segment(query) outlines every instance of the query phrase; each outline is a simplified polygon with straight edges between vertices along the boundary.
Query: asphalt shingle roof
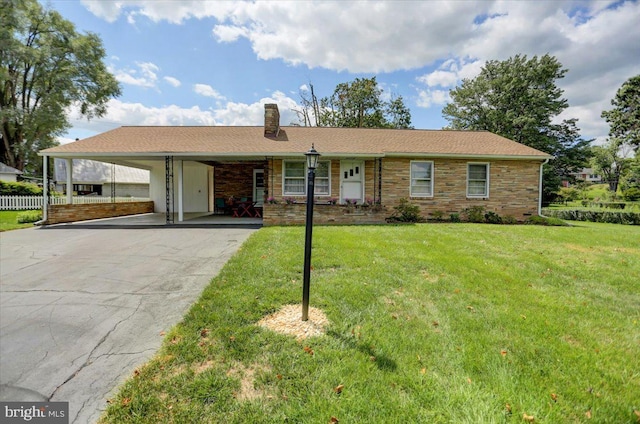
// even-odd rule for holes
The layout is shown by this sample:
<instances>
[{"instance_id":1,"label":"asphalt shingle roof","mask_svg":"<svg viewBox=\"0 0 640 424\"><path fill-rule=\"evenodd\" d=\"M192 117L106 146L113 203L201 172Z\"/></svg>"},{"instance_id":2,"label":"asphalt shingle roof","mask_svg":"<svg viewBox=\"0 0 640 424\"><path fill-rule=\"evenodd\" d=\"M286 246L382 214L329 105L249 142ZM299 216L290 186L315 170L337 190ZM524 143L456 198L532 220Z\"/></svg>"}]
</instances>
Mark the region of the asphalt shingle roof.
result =
<instances>
[{"instance_id":1,"label":"asphalt shingle roof","mask_svg":"<svg viewBox=\"0 0 640 424\"><path fill-rule=\"evenodd\" d=\"M550 158L548 154L486 131L422 130L410 130L310 127L282 127L277 138L264 137L264 127L182 126L125 126L81 140L44 150L40 154L55 155L147 154L160 156L172 154L262 156L297 155L307 151L313 143L317 151L326 156L370 155L375 156L395 155L474 156L522 157L543 159Z\"/></svg>"}]
</instances>

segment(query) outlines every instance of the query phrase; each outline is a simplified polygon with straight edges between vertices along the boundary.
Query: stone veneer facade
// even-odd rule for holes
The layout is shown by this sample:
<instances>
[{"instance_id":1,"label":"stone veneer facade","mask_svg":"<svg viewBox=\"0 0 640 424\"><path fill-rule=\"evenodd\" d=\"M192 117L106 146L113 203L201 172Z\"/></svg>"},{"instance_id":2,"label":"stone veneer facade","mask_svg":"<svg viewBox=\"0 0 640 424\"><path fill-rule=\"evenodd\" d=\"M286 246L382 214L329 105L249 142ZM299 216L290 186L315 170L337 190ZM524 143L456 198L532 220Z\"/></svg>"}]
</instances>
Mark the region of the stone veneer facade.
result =
<instances>
[{"instance_id":1,"label":"stone veneer facade","mask_svg":"<svg viewBox=\"0 0 640 424\"><path fill-rule=\"evenodd\" d=\"M481 206L501 216L511 216L520 221L538 213L540 170L541 161L531 160L492 160L429 158L388 158L381 159L381 189L378 188L377 161L373 160L365 160L365 198L380 200L384 210L374 215L362 208L358 214L347 213L338 205L317 205L314 211L314 222L322 224L342 224L383 223L403 198L420 207L421 215L427 219L433 212L440 211L446 217L472 206ZM304 205L306 196L293 197L297 204L289 205L283 204L283 197L282 188L282 179L283 160L279 159L268 160L268 167L271 171L269 178L264 177L270 193L280 204L272 205L265 204L264 217L264 225L303 224L305 213ZM410 197L410 162L415 161L433 161L433 197ZM485 198L467 198L467 167L468 163L489 163L489 196ZM340 198L340 159L333 159L331 163L331 196L317 196L317 200L322 202L324 198Z\"/></svg>"},{"instance_id":2,"label":"stone veneer facade","mask_svg":"<svg viewBox=\"0 0 640 424\"><path fill-rule=\"evenodd\" d=\"M45 225L96 219L147 213L153 213L155 204L151 201L144 201L142 202L122 202L116 203L80 204L49 205L47 211L47 219Z\"/></svg>"},{"instance_id":3,"label":"stone veneer facade","mask_svg":"<svg viewBox=\"0 0 640 424\"><path fill-rule=\"evenodd\" d=\"M384 158L382 164L382 204L392 207L398 204L401 198L405 198L420 206L423 216L428 217L433 211L441 211L447 216L472 206L484 206L486 210L494 212L501 216L512 216L521 222L531 215L538 215L540 171L540 161L504 160L475 160L414 158ZM410 197L410 164L411 160L433 161L434 176L433 197ZM489 196L485 198L467 198L467 167L468 163L489 163Z\"/></svg>"}]
</instances>

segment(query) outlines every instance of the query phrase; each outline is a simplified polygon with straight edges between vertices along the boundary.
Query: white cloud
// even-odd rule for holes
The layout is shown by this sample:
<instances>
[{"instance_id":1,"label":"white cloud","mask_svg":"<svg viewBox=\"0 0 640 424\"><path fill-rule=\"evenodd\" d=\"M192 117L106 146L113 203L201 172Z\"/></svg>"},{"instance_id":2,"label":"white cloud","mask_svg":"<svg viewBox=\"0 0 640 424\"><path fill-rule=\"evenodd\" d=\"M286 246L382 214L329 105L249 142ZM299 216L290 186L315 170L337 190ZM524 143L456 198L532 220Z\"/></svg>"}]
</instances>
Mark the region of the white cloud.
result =
<instances>
[{"instance_id":1,"label":"white cloud","mask_svg":"<svg viewBox=\"0 0 640 424\"><path fill-rule=\"evenodd\" d=\"M462 79L475 77L486 60L502 60L516 54L539 55L551 53L570 71L558 84L564 90L571 107L568 111L599 122L579 122L585 128L602 129L601 110L592 109L588 115L579 108L595 108L612 97L619 86L628 78L640 73L640 31L636 28L640 18L640 1L609 2L580 0L549 2L519 2L499 0L476 2L431 1L427 2L407 1L343 2L308 1L206 2L191 0L176 2L141 0L103 2L83 0L83 4L93 13L110 22L133 13L156 22L164 20L178 25L189 19L211 19L214 38L219 42L232 43L244 38L250 43L257 58L265 60L279 59L289 64L340 71L374 73L425 68L442 63L438 68L418 79L425 86L418 87L419 105L439 105L444 96L441 92ZM131 72L119 76L122 82L143 84L149 80Z\"/></svg>"},{"instance_id":2,"label":"white cloud","mask_svg":"<svg viewBox=\"0 0 640 424\"><path fill-rule=\"evenodd\" d=\"M216 25L213 30L213 35L221 42L231 42L238 41L236 40L241 37L246 37L249 35L247 30L243 28L237 26L231 25Z\"/></svg>"},{"instance_id":3,"label":"white cloud","mask_svg":"<svg viewBox=\"0 0 640 424\"><path fill-rule=\"evenodd\" d=\"M418 99L416 103L420 107L428 108L434 105L443 105L450 101L449 92L446 90L437 90L427 89L425 90L420 90L418 93Z\"/></svg>"},{"instance_id":4,"label":"white cloud","mask_svg":"<svg viewBox=\"0 0 640 424\"><path fill-rule=\"evenodd\" d=\"M463 79L468 78L472 78L478 75L484 62L477 60L468 61L464 59L453 60L449 59L442 63L436 70L417 78L417 81L428 86L425 88L418 88L418 98L416 102L417 106L427 108L434 106L441 106L451 101L449 94L449 90L454 87ZM434 87L440 87L439 89Z\"/></svg>"},{"instance_id":5,"label":"white cloud","mask_svg":"<svg viewBox=\"0 0 640 424\"><path fill-rule=\"evenodd\" d=\"M125 125L136 125L209 126L219 125L234 126L246 126L263 125L265 103L277 103L281 114L281 125L287 125L297 122L297 115L291 110L298 107L296 101L278 90L270 95L250 104L237 102L230 102L223 106L204 110L196 106L189 108L180 107L176 105L170 105L162 107L151 107L138 103L129 103L114 99L109 102L106 116L88 121L80 117L77 107L69 110L68 115L74 129L98 133L110 130Z\"/></svg>"},{"instance_id":6,"label":"white cloud","mask_svg":"<svg viewBox=\"0 0 640 424\"><path fill-rule=\"evenodd\" d=\"M137 69L128 68L122 69L110 69L114 74L115 77L120 83L149 88L156 87L158 77L157 74L159 67L153 63L147 62L136 62Z\"/></svg>"},{"instance_id":7,"label":"white cloud","mask_svg":"<svg viewBox=\"0 0 640 424\"><path fill-rule=\"evenodd\" d=\"M425 83L429 87L439 86L444 87L451 87L455 86L458 81L458 76L456 72L452 71L436 70L436 71L418 78L418 81Z\"/></svg>"},{"instance_id":8,"label":"white cloud","mask_svg":"<svg viewBox=\"0 0 640 424\"><path fill-rule=\"evenodd\" d=\"M170 76L166 76L162 78L171 85L176 88L181 86L181 81L176 78Z\"/></svg>"},{"instance_id":9,"label":"white cloud","mask_svg":"<svg viewBox=\"0 0 640 424\"><path fill-rule=\"evenodd\" d=\"M195 84L193 87L194 92L202 96L214 98L218 100L224 100L225 98L216 90L209 85L205 84Z\"/></svg>"},{"instance_id":10,"label":"white cloud","mask_svg":"<svg viewBox=\"0 0 640 424\"><path fill-rule=\"evenodd\" d=\"M274 103L278 104L281 125L287 125L298 122L296 113L291 110L299 107L296 101L279 91L274 91L271 96L263 98L256 102L251 104L229 102L225 108L221 108L214 111L215 118L222 125L240 126L247 125L263 125L264 121L264 104L269 103Z\"/></svg>"},{"instance_id":11,"label":"white cloud","mask_svg":"<svg viewBox=\"0 0 640 424\"><path fill-rule=\"evenodd\" d=\"M119 16L122 10L123 6L123 2L113 1L89 0L81 0L81 3L92 13L97 16L102 18L108 22L115 22Z\"/></svg>"}]
</instances>

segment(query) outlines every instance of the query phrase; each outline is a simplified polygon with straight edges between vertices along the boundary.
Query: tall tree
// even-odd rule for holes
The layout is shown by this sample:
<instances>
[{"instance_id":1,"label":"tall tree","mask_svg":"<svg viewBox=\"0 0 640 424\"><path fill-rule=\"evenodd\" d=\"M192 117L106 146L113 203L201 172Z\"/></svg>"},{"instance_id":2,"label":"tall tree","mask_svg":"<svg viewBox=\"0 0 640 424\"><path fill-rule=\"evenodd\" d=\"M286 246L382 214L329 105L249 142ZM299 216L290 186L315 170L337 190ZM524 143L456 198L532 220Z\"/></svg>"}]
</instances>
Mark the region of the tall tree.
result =
<instances>
[{"instance_id":1,"label":"tall tree","mask_svg":"<svg viewBox=\"0 0 640 424\"><path fill-rule=\"evenodd\" d=\"M609 135L614 141L620 145L625 145L633 146L637 151L640 150L640 74L625 81L617 92L611 103L614 108L611 110L602 112L602 117L609 123L610 127Z\"/></svg>"},{"instance_id":2,"label":"tall tree","mask_svg":"<svg viewBox=\"0 0 640 424\"><path fill-rule=\"evenodd\" d=\"M617 192L619 183L621 178L626 172L631 163L631 161L620 154L620 147L614 139L610 139L604 146L592 146L592 156L590 164L596 174L602 175L603 179L609 186L609 190L614 194Z\"/></svg>"},{"instance_id":3,"label":"tall tree","mask_svg":"<svg viewBox=\"0 0 640 424\"><path fill-rule=\"evenodd\" d=\"M313 90L309 93L305 92L301 93L302 110L295 110L304 125L339 127L386 128L401 128L406 129L411 128L411 113L401 96L392 97L390 101L384 101L383 96L383 91L378 85L375 77L370 78L357 78L353 81L338 84L331 96L321 98L319 102Z\"/></svg>"},{"instance_id":4,"label":"tall tree","mask_svg":"<svg viewBox=\"0 0 640 424\"><path fill-rule=\"evenodd\" d=\"M56 11L43 8L37 0L0 0L0 104L0 160L11 166L29 173L37 174L41 168L41 161L37 157L37 151L56 145L56 137L62 135L70 126L66 113L70 106L77 106L81 114L88 119L103 116L109 99L120 95L120 88L114 76L109 73L103 61L105 54L100 38L94 33L79 34L72 23L64 18Z\"/></svg>"},{"instance_id":5,"label":"tall tree","mask_svg":"<svg viewBox=\"0 0 640 424\"><path fill-rule=\"evenodd\" d=\"M562 179L586 164L590 153L588 146L590 141L581 139L576 123L578 119L566 119L558 123L554 119L568 107L568 101L562 97L563 91L556 84L556 80L563 78L567 71L556 58L547 54L540 57L535 56L530 59L525 55L517 55L504 61L488 61L476 78L463 80L461 85L450 91L452 101L443 108L443 115L449 122L449 129L486 130L553 155L555 159L547 166L543 177L544 195L548 198L560 185Z\"/></svg>"}]
</instances>

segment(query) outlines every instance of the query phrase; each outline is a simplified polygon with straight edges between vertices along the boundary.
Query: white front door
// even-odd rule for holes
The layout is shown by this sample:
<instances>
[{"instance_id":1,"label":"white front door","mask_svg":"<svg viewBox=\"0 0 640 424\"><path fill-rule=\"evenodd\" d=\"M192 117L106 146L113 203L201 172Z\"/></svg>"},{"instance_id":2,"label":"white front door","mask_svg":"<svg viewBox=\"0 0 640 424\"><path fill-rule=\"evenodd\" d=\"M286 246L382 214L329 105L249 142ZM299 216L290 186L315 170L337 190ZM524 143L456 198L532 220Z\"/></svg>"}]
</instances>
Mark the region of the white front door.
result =
<instances>
[{"instance_id":1,"label":"white front door","mask_svg":"<svg viewBox=\"0 0 640 424\"><path fill-rule=\"evenodd\" d=\"M364 190L364 163L361 161L342 160L340 170L341 188L340 203L346 203L345 200L355 201L358 203L362 203Z\"/></svg>"},{"instance_id":2,"label":"white front door","mask_svg":"<svg viewBox=\"0 0 640 424\"><path fill-rule=\"evenodd\" d=\"M253 184L253 201L256 202L255 207L262 207L264 199L264 170L260 169L254 169Z\"/></svg>"}]
</instances>

